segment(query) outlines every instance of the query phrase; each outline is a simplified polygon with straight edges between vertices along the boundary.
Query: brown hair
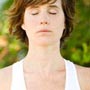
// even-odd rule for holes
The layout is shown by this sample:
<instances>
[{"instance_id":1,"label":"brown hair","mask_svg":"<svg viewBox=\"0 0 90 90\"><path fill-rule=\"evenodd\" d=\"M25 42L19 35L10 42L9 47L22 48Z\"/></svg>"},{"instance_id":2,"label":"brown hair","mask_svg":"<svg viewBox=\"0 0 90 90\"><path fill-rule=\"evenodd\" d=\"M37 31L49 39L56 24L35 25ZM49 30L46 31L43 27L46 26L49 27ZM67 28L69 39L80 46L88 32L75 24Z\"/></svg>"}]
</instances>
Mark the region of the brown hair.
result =
<instances>
[{"instance_id":1,"label":"brown hair","mask_svg":"<svg viewBox=\"0 0 90 90\"><path fill-rule=\"evenodd\" d=\"M53 3L57 0L19 0L21 1L17 0L14 0L14 1L10 9L8 14L9 16L9 29L10 33L17 36L21 41L26 43L28 46L28 39L26 33L21 27L21 26L23 22L23 17L25 10L26 7L31 6L37 5L41 5L49 3ZM65 30L63 32L62 36L60 40L61 44L60 42L61 45L59 46L61 47L62 44L65 39L65 38L69 36L73 29L73 22L75 11L75 0L61 0L62 4L63 12L64 10L65 20Z\"/></svg>"}]
</instances>

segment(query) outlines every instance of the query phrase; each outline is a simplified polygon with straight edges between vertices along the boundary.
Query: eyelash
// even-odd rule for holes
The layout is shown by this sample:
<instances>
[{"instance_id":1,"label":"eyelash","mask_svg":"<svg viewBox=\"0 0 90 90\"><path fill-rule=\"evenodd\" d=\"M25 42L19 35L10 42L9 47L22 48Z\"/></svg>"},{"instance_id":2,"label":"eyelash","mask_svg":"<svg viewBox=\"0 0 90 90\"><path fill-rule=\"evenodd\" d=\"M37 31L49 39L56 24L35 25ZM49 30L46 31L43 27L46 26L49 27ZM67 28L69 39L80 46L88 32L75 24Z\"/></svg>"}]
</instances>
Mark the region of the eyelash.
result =
<instances>
[{"instance_id":1,"label":"eyelash","mask_svg":"<svg viewBox=\"0 0 90 90\"><path fill-rule=\"evenodd\" d=\"M58 13L53 13L49 12L49 14L56 15ZM33 15L37 15L39 13L33 13L35 14L31 14Z\"/></svg>"},{"instance_id":2,"label":"eyelash","mask_svg":"<svg viewBox=\"0 0 90 90\"><path fill-rule=\"evenodd\" d=\"M49 14L57 15L56 14L58 13L53 13L49 12Z\"/></svg>"}]
</instances>

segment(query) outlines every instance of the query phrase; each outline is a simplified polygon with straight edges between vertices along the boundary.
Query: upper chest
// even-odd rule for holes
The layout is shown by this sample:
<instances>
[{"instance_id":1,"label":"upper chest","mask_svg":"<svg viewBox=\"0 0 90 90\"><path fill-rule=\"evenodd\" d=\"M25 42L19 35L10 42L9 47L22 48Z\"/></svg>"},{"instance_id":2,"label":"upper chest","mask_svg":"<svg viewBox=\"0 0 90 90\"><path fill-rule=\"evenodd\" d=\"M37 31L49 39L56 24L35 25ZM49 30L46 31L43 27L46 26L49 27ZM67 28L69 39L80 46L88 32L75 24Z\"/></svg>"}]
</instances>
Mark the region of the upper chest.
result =
<instances>
[{"instance_id":1,"label":"upper chest","mask_svg":"<svg viewBox=\"0 0 90 90\"><path fill-rule=\"evenodd\" d=\"M39 73L38 75L38 73L28 74L26 72L24 79L25 77L25 81L27 89L28 90L64 90L65 84L65 78L66 80L65 72L52 72L54 73L47 74L43 73Z\"/></svg>"}]
</instances>

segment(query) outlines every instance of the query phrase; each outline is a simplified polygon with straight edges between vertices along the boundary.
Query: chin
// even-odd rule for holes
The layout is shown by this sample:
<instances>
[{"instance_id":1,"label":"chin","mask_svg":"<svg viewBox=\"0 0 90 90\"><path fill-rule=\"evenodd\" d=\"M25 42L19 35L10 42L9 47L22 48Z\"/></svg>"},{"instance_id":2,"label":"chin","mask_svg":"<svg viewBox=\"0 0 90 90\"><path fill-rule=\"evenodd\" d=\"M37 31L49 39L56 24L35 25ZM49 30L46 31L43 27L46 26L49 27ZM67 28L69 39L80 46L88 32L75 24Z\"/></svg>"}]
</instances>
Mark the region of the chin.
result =
<instances>
[{"instance_id":1,"label":"chin","mask_svg":"<svg viewBox=\"0 0 90 90\"><path fill-rule=\"evenodd\" d=\"M42 46L40 45L45 46L49 46L54 44L59 41L58 40L57 38L47 37L41 37L39 38L34 38L33 40L35 44L35 45L39 45Z\"/></svg>"},{"instance_id":2,"label":"chin","mask_svg":"<svg viewBox=\"0 0 90 90\"><path fill-rule=\"evenodd\" d=\"M47 46L52 45L53 42L49 40L42 40L34 42L38 45L43 46Z\"/></svg>"}]
</instances>

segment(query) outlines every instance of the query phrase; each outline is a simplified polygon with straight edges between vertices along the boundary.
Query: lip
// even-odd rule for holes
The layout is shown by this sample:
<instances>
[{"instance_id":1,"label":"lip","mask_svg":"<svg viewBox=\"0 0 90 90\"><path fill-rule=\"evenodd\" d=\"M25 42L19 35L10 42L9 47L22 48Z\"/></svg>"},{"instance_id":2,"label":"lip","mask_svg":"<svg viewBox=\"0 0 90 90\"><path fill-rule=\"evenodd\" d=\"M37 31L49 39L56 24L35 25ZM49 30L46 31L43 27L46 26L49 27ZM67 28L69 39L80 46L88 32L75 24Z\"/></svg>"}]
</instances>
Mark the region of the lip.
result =
<instances>
[{"instance_id":1,"label":"lip","mask_svg":"<svg viewBox=\"0 0 90 90\"><path fill-rule=\"evenodd\" d=\"M38 32L50 32L52 31L45 29L41 29L43 30L39 30Z\"/></svg>"}]
</instances>

